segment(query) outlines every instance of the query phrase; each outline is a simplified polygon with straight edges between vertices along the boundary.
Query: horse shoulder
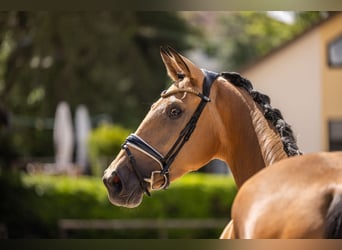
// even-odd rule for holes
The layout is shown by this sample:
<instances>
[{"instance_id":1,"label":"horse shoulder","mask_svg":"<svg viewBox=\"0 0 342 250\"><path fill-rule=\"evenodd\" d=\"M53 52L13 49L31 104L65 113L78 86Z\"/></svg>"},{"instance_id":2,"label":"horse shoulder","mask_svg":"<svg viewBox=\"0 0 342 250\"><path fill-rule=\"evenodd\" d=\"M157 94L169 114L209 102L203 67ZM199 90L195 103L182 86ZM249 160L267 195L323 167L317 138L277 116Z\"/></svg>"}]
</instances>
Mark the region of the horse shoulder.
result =
<instances>
[{"instance_id":1,"label":"horse shoulder","mask_svg":"<svg viewBox=\"0 0 342 250\"><path fill-rule=\"evenodd\" d=\"M232 217L234 221L236 237L240 238L253 238L257 237L270 238L292 237L296 236L303 237L316 237L322 233L322 228L324 223L322 215L329 206L329 199L336 190L340 193L342 182L342 153L317 153L303 156L299 156L280 161L262 170L246 182L239 191L235 199L232 209ZM307 225L302 227L296 226L300 220L306 222L299 225ZM284 225L281 227L273 225Z\"/></svg>"}]
</instances>

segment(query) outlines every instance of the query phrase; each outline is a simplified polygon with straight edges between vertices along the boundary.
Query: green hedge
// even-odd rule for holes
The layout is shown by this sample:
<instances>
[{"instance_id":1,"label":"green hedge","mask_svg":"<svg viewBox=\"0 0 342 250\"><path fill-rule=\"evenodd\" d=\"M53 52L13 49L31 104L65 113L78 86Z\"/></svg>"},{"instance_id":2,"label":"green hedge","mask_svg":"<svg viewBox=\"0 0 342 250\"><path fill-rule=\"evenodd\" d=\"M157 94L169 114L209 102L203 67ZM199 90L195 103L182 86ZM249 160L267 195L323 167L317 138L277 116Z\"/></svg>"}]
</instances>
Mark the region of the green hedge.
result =
<instances>
[{"instance_id":1,"label":"green hedge","mask_svg":"<svg viewBox=\"0 0 342 250\"><path fill-rule=\"evenodd\" d=\"M139 207L131 209L116 207L110 204L107 197L107 192L100 179L93 177L77 177L30 175L22 175L20 179L14 182L1 181L1 191L4 196L0 207L1 215L0 222L5 223L9 230L9 236L15 238L31 237L48 238L59 238L57 223L58 219L96 219L139 218L221 218L228 221L232 202L236 192L236 188L232 178L226 175L215 175L192 173L171 184L169 190L153 192L151 197L145 196L143 202ZM125 231L104 232L80 232L73 237L108 238L150 238L157 237L149 230L143 230L138 232ZM219 237L219 231L209 232L205 230L175 232L171 237L214 238Z\"/></svg>"},{"instance_id":2,"label":"green hedge","mask_svg":"<svg viewBox=\"0 0 342 250\"><path fill-rule=\"evenodd\" d=\"M89 155L92 167L92 173L97 176L101 176L103 172L103 165L107 165L106 159L112 159L120 152L121 146L125 139L131 132L130 130L123 127L119 125L113 124L103 124L91 131L88 141L89 151Z\"/></svg>"}]
</instances>

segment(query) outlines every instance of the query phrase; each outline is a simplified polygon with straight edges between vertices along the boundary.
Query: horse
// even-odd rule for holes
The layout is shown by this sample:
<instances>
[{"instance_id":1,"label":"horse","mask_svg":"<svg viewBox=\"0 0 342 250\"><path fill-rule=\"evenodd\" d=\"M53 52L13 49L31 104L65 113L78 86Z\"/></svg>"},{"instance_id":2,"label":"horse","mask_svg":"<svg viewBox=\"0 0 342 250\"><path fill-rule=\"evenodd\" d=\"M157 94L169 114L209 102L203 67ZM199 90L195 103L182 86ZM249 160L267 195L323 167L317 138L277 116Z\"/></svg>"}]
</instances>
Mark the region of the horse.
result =
<instances>
[{"instance_id":1,"label":"horse","mask_svg":"<svg viewBox=\"0 0 342 250\"><path fill-rule=\"evenodd\" d=\"M319 152L291 158L280 161L262 170L248 180L246 182L237 193L232 208L232 221L234 229L229 238L342 238L342 152Z\"/></svg>"},{"instance_id":2,"label":"horse","mask_svg":"<svg viewBox=\"0 0 342 250\"><path fill-rule=\"evenodd\" d=\"M280 111L271 106L269 97L255 90L249 80L234 72L228 72L218 73L199 68L193 62L170 47L165 48L161 47L160 54L168 75L173 82L170 87L162 92L160 97L151 107L149 111L135 132L127 137L123 144L122 149L104 172L103 181L108 191L108 198L113 205L131 208L139 206L143 199L144 194L149 195L153 191L166 189L172 182L185 174L196 170L213 159L220 159L226 162L229 166L238 189L250 178L264 168L281 160L294 156L301 155L290 125L284 119ZM235 225L231 220L222 233L221 238L234 237Z\"/></svg>"}]
</instances>

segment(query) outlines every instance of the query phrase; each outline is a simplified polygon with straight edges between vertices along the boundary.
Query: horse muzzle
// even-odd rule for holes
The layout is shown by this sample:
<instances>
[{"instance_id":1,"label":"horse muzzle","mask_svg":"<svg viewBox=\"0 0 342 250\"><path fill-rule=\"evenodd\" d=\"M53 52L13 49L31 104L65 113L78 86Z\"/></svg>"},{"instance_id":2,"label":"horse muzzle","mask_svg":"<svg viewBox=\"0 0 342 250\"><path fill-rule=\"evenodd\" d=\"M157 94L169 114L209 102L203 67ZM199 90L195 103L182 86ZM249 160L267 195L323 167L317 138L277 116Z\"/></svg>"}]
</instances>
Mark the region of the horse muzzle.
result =
<instances>
[{"instance_id":1,"label":"horse muzzle","mask_svg":"<svg viewBox=\"0 0 342 250\"><path fill-rule=\"evenodd\" d=\"M102 179L104 184L107 189L108 193L108 197L110 201L113 205L131 208L139 206L141 203L143 198L144 190L142 190L137 182L136 178L126 178L122 177L118 171L111 171L107 168Z\"/></svg>"}]
</instances>

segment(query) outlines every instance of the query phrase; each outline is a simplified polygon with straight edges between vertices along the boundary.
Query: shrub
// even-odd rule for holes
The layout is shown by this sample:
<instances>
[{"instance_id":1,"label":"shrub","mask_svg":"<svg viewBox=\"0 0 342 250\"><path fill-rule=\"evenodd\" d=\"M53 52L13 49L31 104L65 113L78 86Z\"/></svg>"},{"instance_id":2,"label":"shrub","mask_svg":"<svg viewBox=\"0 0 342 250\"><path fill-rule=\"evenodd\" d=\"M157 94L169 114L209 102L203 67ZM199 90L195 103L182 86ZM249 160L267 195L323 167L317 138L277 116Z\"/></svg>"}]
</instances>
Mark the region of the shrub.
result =
<instances>
[{"instance_id":1,"label":"shrub","mask_svg":"<svg viewBox=\"0 0 342 250\"><path fill-rule=\"evenodd\" d=\"M92 166L92 170L94 175L99 176L103 173L104 166L106 167L108 163L108 159L114 158L116 154L120 151L121 145L124 141L126 137L130 134L130 130L124 128L118 125L103 124L98 127L92 131L89 137L88 143L89 147L89 151L90 161Z\"/></svg>"},{"instance_id":2,"label":"shrub","mask_svg":"<svg viewBox=\"0 0 342 250\"><path fill-rule=\"evenodd\" d=\"M18 187L18 183L5 185L2 181L2 194L5 199L0 206L1 215L0 220L8 225L10 238L36 237L41 238L59 238L57 223L59 219L118 219L141 218L220 218L228 222L230 214L230 209L236 190L234 182L230 176L224 175L213 175L196 173L187 175L172 184L168 190L152 192L152 197L145 197L141 205L135 209L122 208L111 205L107 197L107 192L100 178L90 177L68 177L64 176L22 175L22 185ZM90 232L80 231L73 237L84 238L101 238L105 237L116 238L154 238L158 236L150 230L139 230L135 232L128 230L117 230L109 232L94 231ZM217 238L222 229L212 230L175 230L168 236L176 238L188 237L193 238Z\"/></svg>"}]
</instances>

